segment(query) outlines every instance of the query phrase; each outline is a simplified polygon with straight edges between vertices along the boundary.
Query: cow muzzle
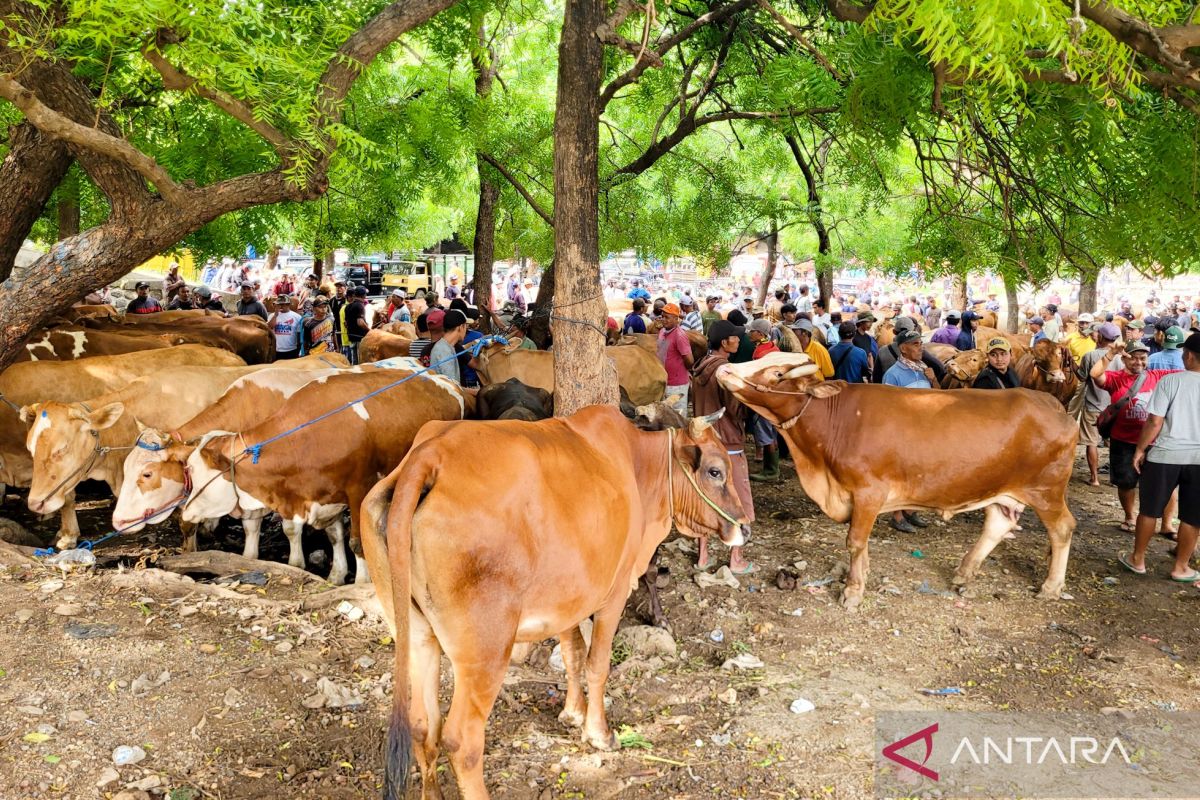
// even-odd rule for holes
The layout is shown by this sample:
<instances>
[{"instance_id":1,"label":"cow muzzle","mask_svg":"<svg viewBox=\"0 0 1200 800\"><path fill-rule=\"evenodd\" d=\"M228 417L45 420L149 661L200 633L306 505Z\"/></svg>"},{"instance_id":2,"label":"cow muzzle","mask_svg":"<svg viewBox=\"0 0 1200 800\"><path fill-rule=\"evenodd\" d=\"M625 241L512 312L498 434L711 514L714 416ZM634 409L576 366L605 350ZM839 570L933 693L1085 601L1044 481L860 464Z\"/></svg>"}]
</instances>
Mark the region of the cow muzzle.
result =
<instances>
[{"instance_id":1,"label":"cow muzzle","mask_svg":"<svg viewBox=\"0 0 1200 800\"><path fill-rule=\"evenodd\" d=\"M745 546L750 541L750 527L747 523L738 525L729 525L723 526L720 536L722 543L730 547Z\"/></svg>"},{"instance_id":2,"label":"cow muzzle","mask_svg":"<svg viewBox=\"0 0 1200 800\"><path fill-rule=\"evenodd\" d=\"M1050 382L1057 383L1063 383L1066 379L1064 372L1060 369L1047 372L1047 378Z\"/></svg>"}]
</instances>

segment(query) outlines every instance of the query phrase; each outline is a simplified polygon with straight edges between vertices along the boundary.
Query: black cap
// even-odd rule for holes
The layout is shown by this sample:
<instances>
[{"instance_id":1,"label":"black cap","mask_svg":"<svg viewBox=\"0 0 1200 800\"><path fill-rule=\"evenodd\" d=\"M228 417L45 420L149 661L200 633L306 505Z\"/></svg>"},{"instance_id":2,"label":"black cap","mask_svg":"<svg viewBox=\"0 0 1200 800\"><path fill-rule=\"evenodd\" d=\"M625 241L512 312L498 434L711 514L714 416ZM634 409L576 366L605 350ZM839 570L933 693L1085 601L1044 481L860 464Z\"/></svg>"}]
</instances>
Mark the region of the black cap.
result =
<instances>
[{"instance_id":1,"label":"black cap","mask_svg":"<svg viewBox=\"0 0 1200 800\"><path fill-rule=\"evenodd\" d=\"M736 309L731 310L727 316L727 321L736 326L744 326L748 320L742 310ZM732 335L734 334L726 334L726 336ZM739 329L738 334L742 333Z\"/></svg>"},{"instance_id":2,"label":"black cap","mask_svg":"<svg viewBox=\"0 0 1200 800\"><path fill-rule=\"evenodd\" d=\"M151 285L145 281L138 281L135 285L135 289L140 289L144 288L148 289Z\"/></svg>"},{"instance_id":3,"label":"black cap","mask_svg":"<svg viewBox=\"0 0 1200 800\"><path fill-rule=\"evenodd\" d=\"M346 286L347 284L346 280L342 278L337 278L334 282L335 286L341 285L342 286Z\"/></svg>"},{"instance_id":4,"label":"black cap","mask_svg":"<svg viewBox=\"0 0 1200 800\"><path fill-rule=\"evenodd\" d=\"M365 286L358 286L353 289L354 295L358 297L367 297L368 291Z\"/></svg>"},{"instance_id":5,"label":"black cap","mask_svg":"<svg viewBox=\"0 0 1200 800\"><path fill-rule=\"evenodd\" d=\"M728 320L715 320L711 326L708 335L708 343L711 350L717 349L723 340L732 336L736 336L740 337L743 333L743 328Z\"/></svg>"},{"instance_id":6,"label":"black cap","mask_svg":"<svg viewBox=\"0 0 1200 800\"><path fill-rule=\"evenodd\" d=\"M466 316L460 311L456 309L452 309L444 313L443 322L443 330L451 330L466 324Z\"/></svg>"},{"instance_id":7,"label":"black cap","mask_svg":"<svg viewBox=\"0 0 1200 800\"><path fill-rule=\"evenodd\" d=\"M313 307L322 306L328 306L328 300L322 296L318 296L313 302Z\"/></svg>"},{"instance_id":8,"label":"black cap","mask_svg":"<svg viewBox=\"0 0 1200 800\"><path fill-rule=\"evenodd\" d=\"M1160 317L1154 324L1154 326L1157 330L1165 332L1171 327L1175 325L1176 320L1168 317Z\"/></svg>"},{"instance_id":9,"label":"black cap","mask_svg":"<svg viewBox=\"0 0 1200 800\"><path fill-rule=\"evenodd\" d=\"M1193 333L1183 342L1182 347L1190 351L1195 355L1200 356L1200 333Z\"/></svg>"}]
</instances>

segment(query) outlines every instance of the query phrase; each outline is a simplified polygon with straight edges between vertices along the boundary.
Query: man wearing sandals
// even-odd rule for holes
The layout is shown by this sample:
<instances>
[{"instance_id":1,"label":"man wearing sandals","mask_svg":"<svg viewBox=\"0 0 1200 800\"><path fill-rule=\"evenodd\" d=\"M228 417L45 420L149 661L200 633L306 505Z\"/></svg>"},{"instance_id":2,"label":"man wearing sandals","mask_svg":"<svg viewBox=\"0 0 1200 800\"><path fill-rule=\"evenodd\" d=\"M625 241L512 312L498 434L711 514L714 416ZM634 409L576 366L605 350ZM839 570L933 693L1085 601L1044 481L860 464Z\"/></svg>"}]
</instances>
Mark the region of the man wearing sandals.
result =
<instances>
[{"instance_id":1,"label":"man wearing sandals","mask_svg":"<svg viewBox=\"0 0 1200 800\"><path fill-rule=\"evenodd\" d=\"M1190 567L1189 560L1195 549L1200 521L1200 332L1186 339L1182 349L1185 371L1171 373L1160 380L1146 406L1147 419L1136 446L1132 467L1141 473L1140 512L1137 520L1134 552L1127 559L1121 558L1124 568L1140 574L1146 573L1145 555L1156 526L1173 492L1178 488L1180 524L1171 579L1178 582L1194 583L1200 580L1200 573Z\"/></svg>"}]
</instances>

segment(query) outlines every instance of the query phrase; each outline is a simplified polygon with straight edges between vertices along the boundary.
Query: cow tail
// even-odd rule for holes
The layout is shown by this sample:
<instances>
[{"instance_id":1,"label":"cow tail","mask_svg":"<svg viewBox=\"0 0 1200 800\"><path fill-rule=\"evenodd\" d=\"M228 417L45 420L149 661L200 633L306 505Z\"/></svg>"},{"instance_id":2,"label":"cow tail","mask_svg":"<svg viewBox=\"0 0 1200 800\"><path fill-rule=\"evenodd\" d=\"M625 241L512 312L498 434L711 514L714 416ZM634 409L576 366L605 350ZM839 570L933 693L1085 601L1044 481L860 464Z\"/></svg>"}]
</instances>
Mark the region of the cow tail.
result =
<instances>
[{"instance_id":1,"label":"cow tail","mask_svg":"<svg viewBox=\"0 0 1200 800\"><path fill-rule=\"evenodd\" d=\"M395 636L395 659L393 675L393 703L385 748L385 770L383 796L386 800L400 800L405 796L412 757L412 736L409 722L410 686L409 658L410 654L409 627L411 583L412 519L420 500L433 479L433 464L420 458L420 450L411 453L400 466L371 490L363 504L363 544L380 597L387 591L386 583L390 583ZM387 564L386 572L375 564ZM386 518L386 532L382 524Z\"/></svg>"}]
</instances>

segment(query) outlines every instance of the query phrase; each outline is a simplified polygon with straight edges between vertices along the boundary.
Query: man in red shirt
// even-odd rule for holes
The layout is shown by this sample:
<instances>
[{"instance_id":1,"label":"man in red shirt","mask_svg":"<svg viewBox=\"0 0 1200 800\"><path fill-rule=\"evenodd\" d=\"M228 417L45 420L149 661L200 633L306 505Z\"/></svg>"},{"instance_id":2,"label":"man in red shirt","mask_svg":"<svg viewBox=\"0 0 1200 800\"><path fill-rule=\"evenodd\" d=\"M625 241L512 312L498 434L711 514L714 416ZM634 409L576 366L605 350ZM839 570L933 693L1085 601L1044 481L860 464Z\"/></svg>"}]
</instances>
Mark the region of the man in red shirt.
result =
<instances>
[{"instance_id":1,"label":"man in red shirt","mask_svg":"<svg viewBox=\"0 0 1200 800\"><path fill-rule=\"evenodd\" d=\"M668 303L663 306L661 317L664 328L658 333L657 353L666 370L667 376L667 385L664 401L682 416L686 418L688 414L688 392L690 384L690 367L694 364L690 341L680 326L681 309L677 304Z\"/></svg>"}]
</instances>

